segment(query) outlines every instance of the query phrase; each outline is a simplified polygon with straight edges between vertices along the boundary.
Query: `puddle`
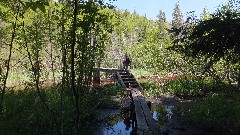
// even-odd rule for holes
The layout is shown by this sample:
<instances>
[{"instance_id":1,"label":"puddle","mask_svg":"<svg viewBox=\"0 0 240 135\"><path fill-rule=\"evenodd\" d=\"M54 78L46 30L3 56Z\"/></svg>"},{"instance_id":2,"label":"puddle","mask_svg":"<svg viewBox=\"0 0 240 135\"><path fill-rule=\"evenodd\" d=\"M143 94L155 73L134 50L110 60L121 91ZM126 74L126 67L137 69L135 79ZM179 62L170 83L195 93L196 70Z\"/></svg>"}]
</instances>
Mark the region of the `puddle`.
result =
<instances>
[{"instance_id":1,"label":"puddle","mask_svg":"<svg viewBox=\"0 0 240 135\"><path fill-rule=\"evenodd\" d=\"M117 109L113 111L106 111L102 114L104 114L104 119L102 116L102 121L99 126L98 129L98 131L94 134L97 135L130 135L132 132L133 128L133 123L131 117L131 112L130 112L123 114L122 114L120 110Z\"/></svg>"}]
</instances>

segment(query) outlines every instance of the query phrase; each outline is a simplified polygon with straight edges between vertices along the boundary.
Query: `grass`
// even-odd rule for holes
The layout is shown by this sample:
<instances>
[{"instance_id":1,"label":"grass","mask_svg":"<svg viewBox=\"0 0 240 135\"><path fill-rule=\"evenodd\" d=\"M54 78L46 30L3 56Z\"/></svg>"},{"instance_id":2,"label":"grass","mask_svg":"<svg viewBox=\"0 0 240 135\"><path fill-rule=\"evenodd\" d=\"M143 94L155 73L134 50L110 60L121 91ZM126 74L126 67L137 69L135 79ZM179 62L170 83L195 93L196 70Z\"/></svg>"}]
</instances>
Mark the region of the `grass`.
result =
<instances>
[{"instance_id":1,"label":"grass","mask_svg":"<svg viewBox=\"0 0 240 135\"><path fill-rule=\"evenodd\" d=\"M19 91L20 90L8 90L5 95L4 110L3 115L1 115L0 124L1 134L12 134L10 135L19 134L57 134L57 129L59 129L60 117L61 114L59 110L61 110L60 103L59 90L56 86L56 88L50 88L42 91L42 95L49 107L53 109L57 118L57 126L53 121L53 115L47 110L43 104L35 91L31 89L27 89ZM70 99L66 96L64 96L64 104L63 108L65 111L63 115L66 119L63 120L66 125L65 130L69 131L73 131L72 126L74 126L72 123L74 114L73 107L70 103L71 103Z\"/></svg>"},{"instance_id":2,"label":"grass","mask_svg":"<svg viewBox=\"0 0 240 135\"><path fill-rule=\"evenodd\" d=\"M19 87L16 89L21 90L25 89L25 87L24 86L29 84L32 83L30 75L31 75L30 72L25 73L21 72L10 72L10 73L7 80L6 86L9 88ZM52 86L53 82L52 72L45 72L40 78L40 82L45 83L46 81L48 86L51 83ZM61 75L61 72L57 71L55 71L55 79L58 80L62 80L60 79Z\"/></svg>"},{"instance_id":3,"label":"grass","mask_svg":"<svg viewBox=\"0 0 240 135\"><path fill-rule=\"evenodd\" d=\"M22 73L18 72L20 73L13 72L15 73L10 73L8 77L6 86L8 87L12 87L19 86L23 85L23 83L28 82L30 82L30 79L29 74L25 73Z\"/></svg>"},{"instance_id":4,"label":"grass","mask_svg":"<svg viewBox=\"0 0 240 135\"><path fill-rule=\"evenodd\" d=\"M102 99L98 102L101 103L97 106L101 108L118 107L120 106L120 103L114 102L113 103L112 96L114 96L123 97L124 95L123 89L119 87L112 84L108 84L108 85L101 86L98 91L96 97L93 99L99 98L97 99Z\"/></svg>"}]
</instances>

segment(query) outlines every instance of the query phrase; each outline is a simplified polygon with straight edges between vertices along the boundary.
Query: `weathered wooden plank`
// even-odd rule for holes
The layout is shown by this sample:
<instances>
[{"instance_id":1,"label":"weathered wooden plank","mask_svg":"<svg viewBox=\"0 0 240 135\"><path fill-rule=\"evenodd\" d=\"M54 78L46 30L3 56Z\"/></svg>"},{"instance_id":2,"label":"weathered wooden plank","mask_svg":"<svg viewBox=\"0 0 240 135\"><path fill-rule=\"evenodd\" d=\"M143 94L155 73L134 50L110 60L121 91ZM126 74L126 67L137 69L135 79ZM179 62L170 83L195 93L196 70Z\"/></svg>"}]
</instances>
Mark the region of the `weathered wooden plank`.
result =
<instances>
[{"instance_id":1,"label":"weathered wooden plank","mask_svg":"<svg viewBox=\"0 0 240 135\"><path fill-rule=\"evenodd\" d=\"M141 94L141 92L137 89L132 89L132 94L134 102L137 101L138 101L138 106L136 106L135 107L136 110L136 107L141 107L143 115L142 113L141 115L141 119L142 117L145 121L145 125L146 123L147 125L149 129L150 130L147 130L145 134L158 135L162 134L161 133L159 126L155 123L157 122L152 118L152 115L149 108L148 107L146 102L144 98ZM140 114L135 114L138 115ZM138 117L137 115L136 117Z\"/></svg>"},{"instance_id":2,"label":"weathered wooden plank","mask_svg":"<svg viewBox=\"0 0 240 135\"><path fill-rule=\"evenodd\" d=\"M155 120L153 118L149 108L144 98L145 97L139 96L139 99L141 103L142 108L143 108L146 121L146 124L147 122L149 128L153 135L157 135L161 134L161 132L160 128L157 124Z\"/></svg>"},{"instance_id":3,"label":"weathered wooden plank","mask_svg":"<svg viewBox=\"0 0 240 135\"><path fill-rule=\"evenodd\" d=\"M149 127L147 125L144 114L141 104L138 97L139 96L139 92L135 89L132 89L132 95L135 107L135 110L137 122L138 133L141 134L143 134L143 131L149 131Z\"/></svg>"},{"instance_id":4,"label":"weathered wooden plank","mask_svg":"<svg viewBox=\"0 0 240 135\"><path fill-rule=\"evenodd\" d=\"M131 74L136 81L138 85L138 90L141 90L139 91L143 90L143 89L140 84L139 84L137 80L132 73Z\"/></svg>"},{"instance_id":5,"label":"weathered wooden plank","mask_svg":"<svg viewBox=\"0 0 240 135\"><path fill-rule=\"evenodd\" d=\"M141 96L141 92L136 88L132 88L132 94L133 98L135 96Z\"/></svg>"},{"instance_id":6,"label":"weathered wooden plank","mask_svg":"<svg viewBox=\"0 0 240 135\"><path fill-rule=\"evenodd\" d=\"M149 127L147 125L145 118L144 113L143 111L139 100L138 97L134 96L136 97L133 97L135 107L135 111L136 115L137 125L138 131L143 131L147 130L145 131L149 130Z\"/></svg>"}]
</instances>

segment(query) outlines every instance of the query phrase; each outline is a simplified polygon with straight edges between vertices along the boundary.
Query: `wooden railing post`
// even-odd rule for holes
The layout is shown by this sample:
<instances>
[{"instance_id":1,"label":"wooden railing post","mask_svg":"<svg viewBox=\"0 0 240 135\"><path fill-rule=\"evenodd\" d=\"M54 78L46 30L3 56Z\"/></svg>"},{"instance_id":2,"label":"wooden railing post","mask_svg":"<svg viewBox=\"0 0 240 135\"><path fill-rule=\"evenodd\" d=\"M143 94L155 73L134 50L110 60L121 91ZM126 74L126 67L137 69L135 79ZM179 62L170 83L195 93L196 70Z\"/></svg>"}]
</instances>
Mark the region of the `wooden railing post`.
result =
<instances>
[{"instance_id":1,"label":"wooden railing post","mask_svg":"<svg viewBox=\"0 0 240 135\"><path fill-rule=\"evenodd\" d=\"M100 70L99 69L95 69L94 73L93 74L93 88L97 89L98 88L100 87Z\"/></svg>"}]
</instances>

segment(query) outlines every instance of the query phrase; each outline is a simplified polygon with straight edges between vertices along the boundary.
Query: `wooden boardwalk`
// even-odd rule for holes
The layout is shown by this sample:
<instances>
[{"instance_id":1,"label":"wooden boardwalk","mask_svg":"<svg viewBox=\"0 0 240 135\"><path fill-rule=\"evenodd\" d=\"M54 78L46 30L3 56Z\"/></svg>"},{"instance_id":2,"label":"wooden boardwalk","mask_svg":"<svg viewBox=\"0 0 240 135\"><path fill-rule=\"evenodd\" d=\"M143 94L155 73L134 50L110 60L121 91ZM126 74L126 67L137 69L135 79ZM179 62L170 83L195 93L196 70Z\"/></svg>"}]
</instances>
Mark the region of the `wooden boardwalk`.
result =
<instances>
[{"instance_id":1,"label":"wooden boardwalk","mask_svg":"<svg viewBox=\"0 0 240 135\"><path fill-rule=\"evenodd\" d=\"M142 88L133 75L133 74L123 71L117 73L119 84L127 91L131 90L131 97L134 104L134 113L136 114L137 132L138 135L162 135L162 133L159 126L157 124L155 120L153 119L152 114L144 98L141 93Z\"/></svg>"},{"instance_id":2,"label":"wooden boardwalk","mask_svg":"<svg viewBox=\"0 0 240 135\"><path fill-rule=\"evenodd\" d=\"M132 88L131 93L132 93L132 97L134 102L136 116L137 124L137 133L140 135L161 135L160 127L158 126L156 122L153 118L149 108L144 98L138 88Z\"/></svg>"}]
</instances>

